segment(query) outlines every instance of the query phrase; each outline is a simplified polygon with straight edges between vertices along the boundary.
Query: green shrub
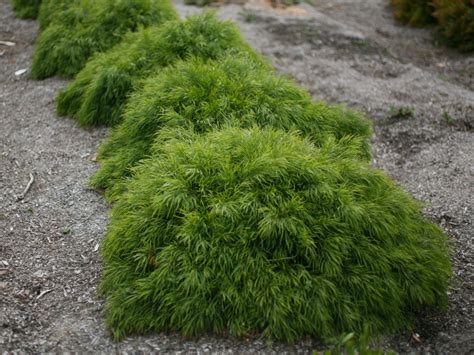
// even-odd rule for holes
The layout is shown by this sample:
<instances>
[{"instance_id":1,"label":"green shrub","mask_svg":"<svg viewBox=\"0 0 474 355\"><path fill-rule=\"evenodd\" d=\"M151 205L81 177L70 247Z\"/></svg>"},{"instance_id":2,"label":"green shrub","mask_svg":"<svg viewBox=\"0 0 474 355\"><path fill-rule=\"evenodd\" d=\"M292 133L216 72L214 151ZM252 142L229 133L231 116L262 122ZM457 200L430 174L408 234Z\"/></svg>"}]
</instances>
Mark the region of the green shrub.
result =
<instances>
[{"instance_id":1,"label":"green shrub","mask_svg":"<svg viewBox=\"0 0 474 355\"><path fill-rule=\"evenodd\" d=\"M70 6L65 10L56 14L49 26L40 34L33 59L31 74L34 79L41 79L55 75L71 77L81 70L89 58L95 53L104 51L119 43L127 31L135 31L142 27L161 24L168 20L177 18L177 14L170 0L82 0Z\"/></svg>"},{"instance_id":2,"label":"green shrub","mask_svg":"<svg viewBox=\"0 0 474 355\"><path fill-rule=\"evenodd\" d=\"M41 0L13 0L13 7L17 16L21 18L36 18L38 14L38 12L41 2Z\"/></svg>"},{"instance_id":3,"label":"green shrub","mask_svg":"<svg viewBox=\"0 0 474 355\"><path fill-rule=\"evenodd\" d=\"M433 8L430 0L391 0L393 6L395 11L394 14L396 19L403 23L408 24L414 26L423 26L436 22L432 15Z\"/></svg>"},{"instance_id":4,"label":"green shrub","mask_svg":"<svg viewBox=\"0 0 474 355\"><path fill-rule=\"evenodd\" d=\"M121 194L123 185L118 182L129 175L129 169L150 154L150 149L156 133L163 127L186 127L200 134L224 125L249 127L255 124L287 130L293 128L298 129L318 142L330 133L339 139L348 135L359 138L361 142L360 156L366 158L370 156L370 145L371 127L370 122L358 113L339 107L329 107L324 104L312 102L310 95L292 81L276 75L251 59L233 56L218 61L206 63L197 59L191 59L164 70L156 76L147 80L143 89L132 95L124 115L124 121L112 133L110 137L99 149L100 170L94 175L91 181L92 185L99 189L107 189L107 195L112 201Z\"/></svg>"},{"instance_id":5,"label":"green shrub","mask_svg":"<svg viewBox=\"0 0 474 355\"><path fill-rule=\"evenodd\" d=\"M140 81L158 70L179 60L194 56L200 57L204 59L215 59L227 53L234 53L243 52L250 53L256 61L263 63L263 59L243 40L237 27L231 22L218 20L214 13L207 13L202 15L192 16L183 22L179 21L169 23L163 26L150 28L140 32L131 34L120 44L113 49L94 58L86 66L78 75L75 81L59 94L57 101L57 107L59 115L68 115L77 119L81 125L113 125L121 122L121 115L128 95L142 85Z\"/></svg>"},{"instance_id":6,"label":"green shrub","mask_svg":"<svg viewBox=\"0 0 474 355\"><path fill-rule=\"evenodd\" d=\"M434 16L438 20L440 27L440 33L442 38L448 45L459 48L462 51L474 51L474 0L433 0L433 4L435 9Z\"/></svg>"},{"instance_id":7,"label":"green shrub","mask_svg":"<svg viewBox=\"0 0 474 355\"><path fill-rule=\"evenodd\" d=\"M410 325L412 312L424 305L445 306L450 267L443 232L422 217L418 203L381 172L358 160L359 147L346 144L342 146L329 137L319 148L296 134L270 130L233 128L201 135L174 129L166 130L159 136L152 156L137 167L124 195L113 208L109 228L103 246L105 266L101 289L108 299L106 317L117 339L131 332L178 331L190 336L207 331L218 333L227 332L239 336L261 332L267 337L291 341L303 335L314 335L324 339L349 331L361 331L367 323L372 333L387 333Z\"/></svg>"},{"instance_id":8,"label":"green shrub","mask_svg":"<svg viewBox=\"0 0 474 355\"><path fill-rule=\"evenodd\" d=\"M56 17L58 14L76 4L79 3L79 0L42 0L38 15L38 20L39 24L40 32L44 30Z\"/></svg>"}]
</instances>

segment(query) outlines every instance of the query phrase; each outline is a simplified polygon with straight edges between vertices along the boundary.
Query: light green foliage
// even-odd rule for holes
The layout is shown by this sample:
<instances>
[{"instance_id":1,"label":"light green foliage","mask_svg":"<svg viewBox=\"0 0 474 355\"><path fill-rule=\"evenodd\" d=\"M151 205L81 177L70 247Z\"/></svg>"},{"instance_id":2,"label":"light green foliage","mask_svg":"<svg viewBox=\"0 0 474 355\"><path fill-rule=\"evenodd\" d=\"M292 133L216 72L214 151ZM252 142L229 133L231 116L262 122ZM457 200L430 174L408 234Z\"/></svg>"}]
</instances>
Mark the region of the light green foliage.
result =
<instances>
[{"instance_id":1,"label":"light green foliage","mask_svg":"<svg viewBox=\"0 0 474 355\"><path fill-rule=\"evenodd\" d=\"M36 79L41 79L55 75L71 77L82 69L87 61L94 53L103 52L119 42L128 31L135 31L142 27L161 24L168 20L177 18L176 12L169 0L80 0L63 11L56 13L53 20L38 38L31 71L31 76Z\"/></svg>"},{"instance_id":2,"label":"light green foliage","mask_svg":"<svg viewBox=\"0 0 474 355\"><path fill-rule=\"evenodd\" d=\"M147 80L143 89L132 95L124 115L124 122L113 131L110 138L99 148L99 159L102 168L92 177L92 185L100 189L108 189L107 196L113 200L119 196L123 187L119 182L129 175L130 168L148 155L155 135L163 127L177 127L190 129L198 133L203 133L225 125L248 127L255 125L275 127L285 130L297 129L317 142L321 142L326 135L332 135L339 139L354 138L360 142L359 156L367 159L370 155L371 123L360 114L340 107L331 107L321 103L313 103L310 95L291 80L278 76L252 59L232 56L221 60L207 63L197 59L191 59L176 65Z\"/></svg>"},{"instance_id":3,"label":"light green foliage","mask_svg":"<svg viewBox=\"0 0 474 355\"><path fill-rule=\"evenodd\" d=\"M410 325L411 313L424 305L445 305L450 266L442 231L422 217L418 203L386 176L358 159L359 146L352 147L348 142L342 146L329 136L319 147L293 133L269 130L233 128L201 135L175 129L162 131L154 148L154 154L135 169L135 174L127 186L127 191L113 208L109 227L103 247L105 266L101 289L108 299L106 315L116 339L132 332L163 331L178 331L190 336L208 331L216 333L227 332L239 336L261 332L267 337L291 341L307 334L325 339L350 331L360 332L366 323L372 333L386 333Z\"/></svg>"},{"instance_id":4,"label":"light green foliage","mask_svg":"<svg viewBox=\"0 0 474 355\"><path fill-rule=\"evenodd\" d=\"M161 68L165 67L179 60L193 56L205 59L214 59L227 54L236 54L240 52L246 52L258 62L264 63L263 59L243 40L235 24L227 21L220 21L212 12L196 16L192 16L183 22L179 21L171 22L163 26L150 28L137 33L130 34L124 41L113 49L94 58L86 66L78 75L75 81L59 94L57 101L58 114L75 117L81 125L96 125L100 124L113 125L121 122L121 115L128 96L141 85L141 80L148 77Z\"/></svg>"},{"instance_id":5,"label":"light green foliage","mask_svg":"<svg viewBox=\"0 0 474 355\"><path fill-rule=\"evenodd\" d=\"M58 14L74 5L79 3L81 0L42 0L41 5L39 9L38 19L40 31L43 31L53 20Z\"/></svg>"},{"instance_id":6,"label":"light green foliage","mask_svg":"<svg viewBox=\"0 0 474 355\"><path fill-rule=\"evenodd\" d=\"M38 12L41 2L41 0L13 0L13 7L17 16L21 18L35 18L38 16Z\"/></svg>"},{"instance_id":7,"label":"light green foliage","mask_svg":"<svg viewBox=\"0 0 474 355\"><path fill-rule=\"evenodd\" d=\"M343 354L350 355L396 355L393 351L381 349L382 348L372 348L371 343L373 340L372 334L370 334L369 326L365 325L362 332L358 335L353 332L347 334L343 334L335 343L333 348L324 352L323 355L339 355Z\"/></svg>"},{"instance_id":8,"label":"light green foliage","mask_svg":"<svg viewBox=\"0 0 474 355\"><path fill-rule=\"evenodd\" d=\"M432 15L433 7L430 0L391 0L395 12L394 13L396 19L403 23L408 24L414 26L423 26L436 22Z\"/></svg>"},{"instance_id":9,"label":"light green foliage","mask_svg":"<svg viewBox=\"0 0 474 355\"><path fill-rule=\"evenodd\" d=\"M433 15L438 20L440 27L440 31L439 32L444 42L451 46L459 48L462 51L474 51L474 0L433 0L435 11Z\"/></svg>"}]
</instances>

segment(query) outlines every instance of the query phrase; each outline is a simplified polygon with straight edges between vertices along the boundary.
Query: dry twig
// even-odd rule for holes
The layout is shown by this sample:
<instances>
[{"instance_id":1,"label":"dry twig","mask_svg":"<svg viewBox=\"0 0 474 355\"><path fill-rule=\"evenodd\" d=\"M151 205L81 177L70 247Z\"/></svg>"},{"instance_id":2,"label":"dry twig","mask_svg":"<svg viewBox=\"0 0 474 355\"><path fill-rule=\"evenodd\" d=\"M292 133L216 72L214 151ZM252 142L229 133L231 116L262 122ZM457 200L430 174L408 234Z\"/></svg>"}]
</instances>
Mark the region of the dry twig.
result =
<instances>
[{"instance_id":1,"label":"dry twig","mask_svg":"<svg viewBox=\"0 0 474 355\"><path fill-rule=\"evenodd\" d=\"M30 189L32 185L34 182L34 176L31 172L30 175L30 179L24 191L20 195L16 196L16 200L19 201L23 199L25 199L24 198Z\"/></svg>"},{"instance_id":2,"label":"dry twig","mask_svg":"<svg viewBox=\"0 0 474 355\"><path fill-rule=\"evenodd\" d=\"M50 290L45 290L40 293L37 297L36 300L38 300L45 295L53 291L53 289L48 289Z\"/></svg>"},{"instance_id":3,"label":"dry twig","mask_svg":"<svg viewBox=\"0 0 474 355\"><path fill-rule=\"evenodd\" d=\"M15 42L7 41L0 40L0 45L3 45L11 47L15 46L16 44Z\"/></svg>"}]
</instances>

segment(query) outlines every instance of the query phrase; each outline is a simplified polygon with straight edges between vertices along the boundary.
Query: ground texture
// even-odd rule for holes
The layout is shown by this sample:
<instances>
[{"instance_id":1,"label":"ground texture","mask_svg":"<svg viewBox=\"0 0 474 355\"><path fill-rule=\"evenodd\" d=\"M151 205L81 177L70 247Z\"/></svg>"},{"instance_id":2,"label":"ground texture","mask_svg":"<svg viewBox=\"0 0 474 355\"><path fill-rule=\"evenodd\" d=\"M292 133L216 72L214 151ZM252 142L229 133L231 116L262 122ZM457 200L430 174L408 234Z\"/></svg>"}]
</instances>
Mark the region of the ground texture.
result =
<instances>
[{"instance_id":1,"label":"ground texture","mask_svg":"<svg viewBox=\"0 0 474 355\"><path fill-rule=\"evenodd\" d=\"M399 26L392 19L391 11L384 0L315 0L314 4L285 9L272 9L264 3L250 2L244 6L232 4L218 7L220 15L237 21L249 42L259 51L266 55L280 71L291 75L317 99L342 103L366 112L375 124L374 165L383 169L419 199L426 202L426 215L444 228L452 239L454 274L448 311L444 315L428 309L417 316L415 328L381 340L382 344L401 353L420 352L463 354L474 352L473 197L474 185L474 55L463 55L436 45L430 31ZM187 339L175 334L158 334L128 338L118 344L112 340L103 320L103 301L97 298L96 291L101 271L99 248L107 223L108 207L101 195L87 188L87 179L97 167L94 158L96 147L108 134L104 129L84 130L76 127L72 120L55 117L54 100L58 90L67 84L62 80L29 81L19 70L29 68L37 29L37 22L15 19L9 0L0 0L0 41L15 42L14 46L0 45L0 351L44 352L49 351L114 352L118 351L222 353L262 352L273 353L308 353L321 347L316 341L309 339L293 344L268 343L260 338L237 339L230 337L203 336L195 339ZM176 3L182 15L201 10ZM35 178L24 199L18 199L31 179L30 174ZM413 331L420 335L421 344L411 339Z\"/></svg>"}]
</instances>

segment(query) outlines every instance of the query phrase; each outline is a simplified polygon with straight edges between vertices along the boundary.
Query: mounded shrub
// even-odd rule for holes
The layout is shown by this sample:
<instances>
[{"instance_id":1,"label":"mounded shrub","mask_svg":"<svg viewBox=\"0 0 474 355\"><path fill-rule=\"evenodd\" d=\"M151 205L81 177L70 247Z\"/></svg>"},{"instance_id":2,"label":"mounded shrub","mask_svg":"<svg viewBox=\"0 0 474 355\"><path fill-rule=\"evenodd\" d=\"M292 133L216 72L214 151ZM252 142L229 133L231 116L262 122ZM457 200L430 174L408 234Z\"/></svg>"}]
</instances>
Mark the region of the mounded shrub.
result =
<instances>
[{"instance_id":1,"label":"mounded shrub","mask_svg":"<svg viewBox=\"0 0 474 355\"><path fill-rule=\"evenodd\" d=\"M238 336L260 332L267 337L291 341L306 334L326 338L348 331L360 331L366 323L372 332L387 333L410 325L412 312L425 305L445 306L450 269L445 237L440 229L422 217L418 203L384 174L357 159L359 146L341 145L329 137L320 147L294 133L270 130L230 128L200 136L189 131L165 130L154 148L155 153L136 168L134 177L127 183L127 191L113 208L109 227L102 249L105 267L101 288L107 299L106 317L117 339L131 332L178 331L190 336L209 331L216 333L228 332Z\"/></svg>"},{"instance_id":2,"label":"mounded shrub","mask_svg":"<svg viewBox=\"0 0 474 355\"><path fill-rule=\"evenodd\" d=\"M105 51L119 42L127 32L137 30L142 27L161 24L169 20L177 18L177 14L170 0L103 0L99 1L87 0L81 0L56 14L54 19L38 38L31 71L31 76L36 79L41 79L55 75L67 77L72 77L83 68L88 59L95 53Z\"/></svg>"},{"instance_id":3,"label":"mounded shrub","mask_svg":"<svg viewBox=\"0 0 474 355\"><path fill-rule=\"evenodd\" d=\"M38 20L39 24L40 32L44 30L55 18L58 14L74 5L78 4L81 0L42 0L38 15Z\"/></svg>"},{"instance_id":4,"label":"mounded shrub","mask_svg":"<svg viewBox=\"0 0 474 355\"><path fill-rule=\"evenodd\" d=\"M448 45L459 48L462 51L474 51L474 0L433 0L434 10L433 16L438 20L440 27L440 33L442 38Z\"/></svg>"},{"instance_id":5,"label":"mounded shrub","mask_svg":"<svg viewBox=\"0 0 474 355\"><path fill-rule=\"evenodd\" d=\"M121 121L121 115L128 95L141 86L141 80L148 77L161 68L165 67L179 60L194 56L206 59L215 59L226 54L244 52L248 53L258 62L263 64L264 60L243 40L238 29L234 23L227 21L220 21L212 12L190 17L184 22L179 21L171 22L162 26L149 28L139 32L131 34L120 44L113 49L92 59L69 86L59 94L57 101L57 110L60 115L67 115L76 118L81 125L115 125Z\"/></svg>"},{"instance_id":6,"label":"mounded shrub","mask_svg":"<svg viewBox=\"0 0 474 355\"><path fill-rule=\"evenodd\" d=\"M225 125L248 127L255 125L272 127L286 130L297 129L317 142L321 142L326 135L333 135L337 140L349 136L360 141L359 158L370 158L370 139L372 131L370 122L360 114L337 106L332 107L321 103L313 103L310 95L291 80L279 76L263 67L252 59L232 56L216 61L205 62L197 59L191 59L166 69L146 81L143 89L132 95L124 114L124 121L114 130L109 138L99 149L98 159L101 163L101 169L91 178L91 183L95 188L107 190L105 195L111 200L115 200L121 194L124 187L120 182L130 174L130 169L142 159L148 156L155 136L164 127L176 127L190 129L198 133L204 133Z\"/></svg>"},{"instance_id":7,"label":"mounded shrub","mask_svg":"<svg viewBox=\"0 0 474 355\"><path fill-rule=\"evenodd\" d=\"M408 24L414 26L424 26L428 24L435 23L435 20L432 15L433 7L430 0L391 0L393 6L395 11L394 14L396 19L403 23Z\"/></svg>"},{"instance_id":8,"label":"mounded shrub","mask_svg":"<svg viewBox=\"0 0 474 355\"><path fill-rule=\"evenodd\" d=\"M41 2L41 0L13 0L13 7L17 16L21 18L35 18L38 16L38 12Z\"/></svg>"}]
</instances>

